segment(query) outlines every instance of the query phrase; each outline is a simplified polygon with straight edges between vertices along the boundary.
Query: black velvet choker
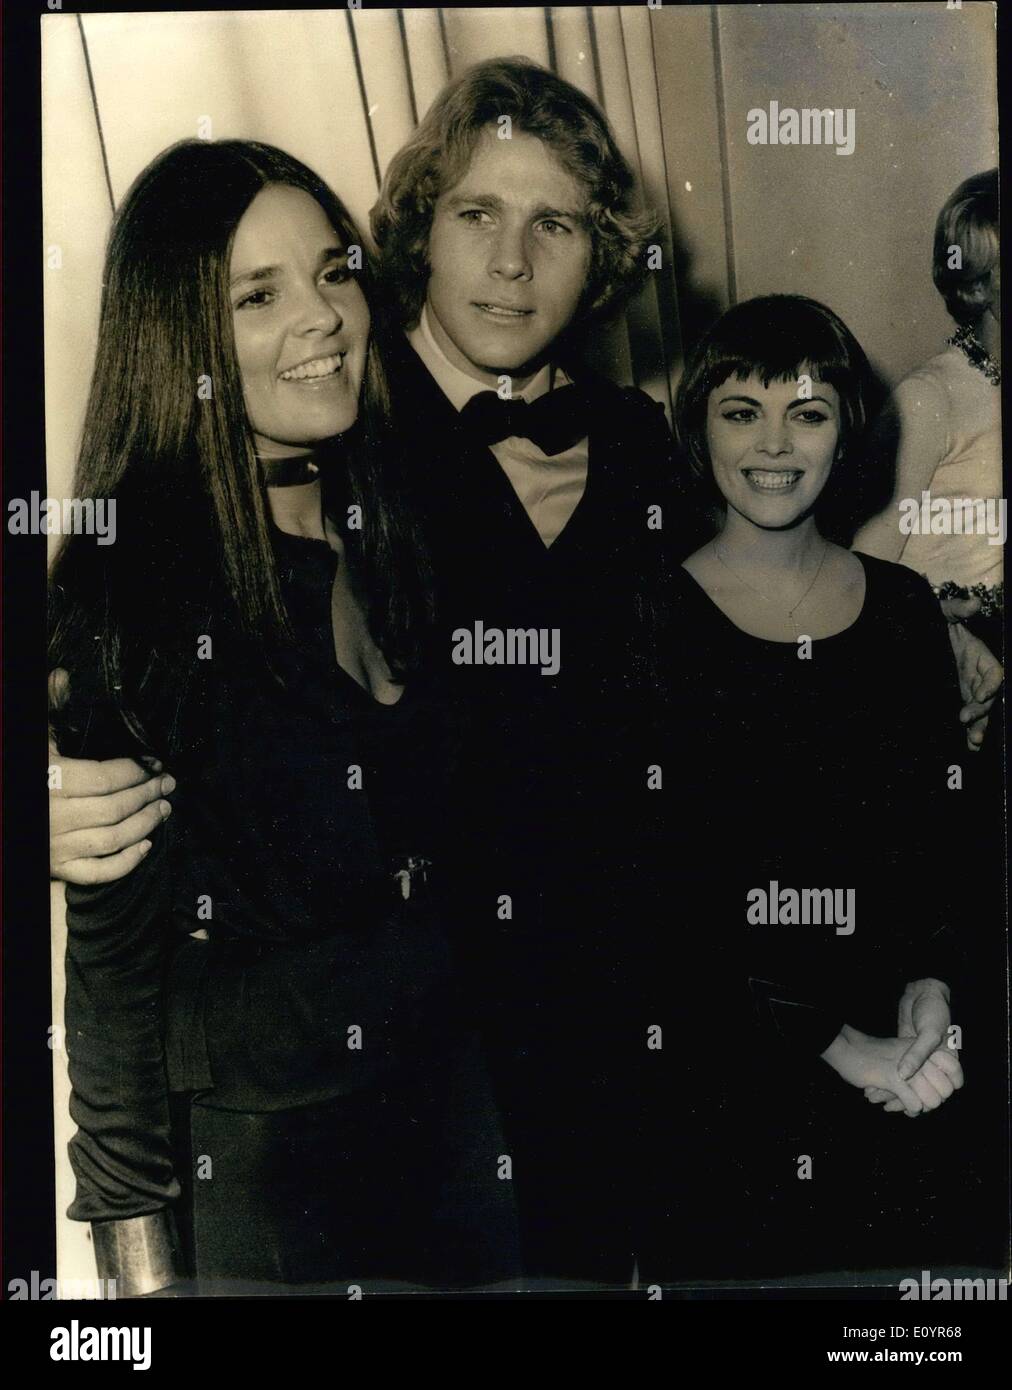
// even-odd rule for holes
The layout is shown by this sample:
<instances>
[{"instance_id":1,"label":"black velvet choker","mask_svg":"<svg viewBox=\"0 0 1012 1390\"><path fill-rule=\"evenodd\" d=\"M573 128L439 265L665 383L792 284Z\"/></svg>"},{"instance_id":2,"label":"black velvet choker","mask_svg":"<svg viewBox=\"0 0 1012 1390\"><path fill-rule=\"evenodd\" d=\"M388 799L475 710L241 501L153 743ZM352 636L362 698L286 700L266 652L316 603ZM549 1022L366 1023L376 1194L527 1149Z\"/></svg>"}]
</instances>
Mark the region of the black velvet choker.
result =
<instances>
[{"instance_id":1,"label":"black velvet choker","mask_svg":"<svg viewBox=\"0 0 1012 1390\"><path fill-rule=\"evenodd\" d=\"M320 469L313 454L308 453L303 455L272 457L257 455L263 481L267 486L280 487L302 485L315 481L319 477Z\"/></svg>"}]
</instances>

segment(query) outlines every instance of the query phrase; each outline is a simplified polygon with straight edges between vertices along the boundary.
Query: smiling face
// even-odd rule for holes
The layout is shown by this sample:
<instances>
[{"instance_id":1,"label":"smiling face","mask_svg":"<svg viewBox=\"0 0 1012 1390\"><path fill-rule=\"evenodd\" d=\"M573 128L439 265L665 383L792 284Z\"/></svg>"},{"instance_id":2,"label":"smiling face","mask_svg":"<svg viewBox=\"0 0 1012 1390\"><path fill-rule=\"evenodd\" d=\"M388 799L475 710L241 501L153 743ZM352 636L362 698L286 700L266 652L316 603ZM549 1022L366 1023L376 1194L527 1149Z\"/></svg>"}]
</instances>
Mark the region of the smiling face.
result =
<instances>
[{"instance_id":1,"label":"smiling face","mask_svg":"<svg viewBox=\"0 0 1012 1390\"><path fill-rule=\"evenodd\" d=\"M308 192L281 184L266 187L255 197L236 228L230 267L230 288L236 353L249 418L258 452L270 457L294 454L348 429L356 419L367 350L370 316L363 292L347 268L347 251L323 209Z\"/></svg>"},{"instance_id":2,"label":"smiling face","mask_svg":"<svg viewBox=\"0 0 1012 1390\"><path fill-rule=\"evenodd\" d=\"M765 384L754 374L742 382L733 376L709 393L706 434L714 481L729 506L755 525L767 529L787 528L809 513L826 484L837 452L840 435L840 401L836 389L825 383L813 380L810 399L799 398L797 380Z\"/></svg>"},{"instance_id":3,"label":"smiling face","mask_svg":"<svg viewBox=\"0 0 1012 1390\"><path fill-rule=\"evenodd\" d=\"M428 313L433 335L448 358L470 374L494 384L498 374L522 375L533 369L575 314L585 288L591 260L591 235L585 223L587 192L543 142L519 131L502 141L491 126L481 133L467 171L455 186L442 193L435 205L429 244Z\"/></svg>"}]
</instances>

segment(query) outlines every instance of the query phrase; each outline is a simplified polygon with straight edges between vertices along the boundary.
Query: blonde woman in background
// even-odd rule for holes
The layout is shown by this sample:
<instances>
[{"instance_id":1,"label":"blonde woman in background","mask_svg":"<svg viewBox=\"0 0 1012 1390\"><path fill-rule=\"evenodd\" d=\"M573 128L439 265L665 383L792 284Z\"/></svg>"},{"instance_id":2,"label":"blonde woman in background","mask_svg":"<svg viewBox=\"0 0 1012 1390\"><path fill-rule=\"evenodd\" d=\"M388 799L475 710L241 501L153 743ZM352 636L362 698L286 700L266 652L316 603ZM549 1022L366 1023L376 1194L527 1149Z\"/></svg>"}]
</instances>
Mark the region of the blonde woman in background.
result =
<instances>
[{"instance_id":1,"label":"blonde woman in background","mask_svg":"<svg viewBox=\"0 0 1012 1390\"><path fill-rule=\"evenodd\" d=\"M953 192L938 216L934 235L933 280L958 328L943 351L900 381L879 424L880 443L896 447L895 488L889 505L857 534L856 548L882 559L900 562L926 576L940 598L977 599L981 607L970 623L993 651L999 651L1003 591L1001 501L1000 381L1001 375L998 174L996 168L967 179ZM956 503L974 521L958 525ZM947 513L955 524L944 525Z\"/></svg>"}]
</instances>

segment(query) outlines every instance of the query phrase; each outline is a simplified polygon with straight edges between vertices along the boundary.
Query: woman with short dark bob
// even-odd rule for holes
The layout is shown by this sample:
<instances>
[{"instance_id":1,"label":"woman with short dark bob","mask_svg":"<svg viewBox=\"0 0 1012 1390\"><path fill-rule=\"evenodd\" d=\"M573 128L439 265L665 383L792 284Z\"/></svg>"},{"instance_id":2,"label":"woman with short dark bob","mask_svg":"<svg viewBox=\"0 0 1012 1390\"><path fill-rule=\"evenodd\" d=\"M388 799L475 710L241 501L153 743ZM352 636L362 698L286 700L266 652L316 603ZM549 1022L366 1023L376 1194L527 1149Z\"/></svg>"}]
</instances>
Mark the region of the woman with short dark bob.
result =
<instances>
[{"instance_id":1,"label":"woman with short dark bob","mask_svg":"<svg viewBox=\"0 0 1012 1390\"><path fill-rule=\"evenodd\" d=\"M401 468L387 441L385 376L370 335L371 269L343 204L305 165L269 145L186 141L164 152L139 176L116 215L109 244L95 369L80 453L76 495L117 500L117 544L98 548L86 535L68 537L51 577L51 662L70 671L71 702L61 714L61 741L79 757L154 756L179 771L179 790L139 869L113 884L68 888L67 1031L75 1135L69 1148L78 1188L70 1216L91 1223L100 1275L117 1278L119 1294L153 1292L190 1273L201 1291L251 1290L377 1278L466 1284L514 1273L514 1213L496 1168L503 1140L455 984L439 908L440 799L457 734L445 704L421 672L430 605L427 559L400 502Z\"/></svg>"},{"instance_id":2,"label":"woman with short dark bob","mask_svg":"<svg viewBox=\"0 0 1012 1390\"><path fill-rule=\"evenodd\" d=\"M951 904L928 855L945 822L960 700L944 621L927 583L906 569L847 550L864 489L863 432L872 380L863 349L836 313L807 297L775 294L741 303L720 317L691 355L678 394L675 420L686 465L718 519L718 532L684 561L674 580L672 612L678 667L672 728L693 730L694 756L685 772L682 854L690 884L686 921L697 925L685 948L697 967L690 1010L712 1045L700 1074L699 1126L713 1137L730 1114L738 1137L702 1142L708 1163L750 1136L744 1175L726 1179L751 1193L749 1219L769 1209L775 1189L799 1202L794 1143L810 1121L801 1098L816 1090L852 1122L854 1103L831 1072L889 1110L915 1115L939 1107L963 1082L956 1053L940 1047L919 1067L902 1066L915 1030L895 1010L906 985L915 980L949 1000ZM740 1128L751 1105L759 1116L756 1128ZM797 1231L811 1225L799 1210Z\"/></svg>"}]
</instances>

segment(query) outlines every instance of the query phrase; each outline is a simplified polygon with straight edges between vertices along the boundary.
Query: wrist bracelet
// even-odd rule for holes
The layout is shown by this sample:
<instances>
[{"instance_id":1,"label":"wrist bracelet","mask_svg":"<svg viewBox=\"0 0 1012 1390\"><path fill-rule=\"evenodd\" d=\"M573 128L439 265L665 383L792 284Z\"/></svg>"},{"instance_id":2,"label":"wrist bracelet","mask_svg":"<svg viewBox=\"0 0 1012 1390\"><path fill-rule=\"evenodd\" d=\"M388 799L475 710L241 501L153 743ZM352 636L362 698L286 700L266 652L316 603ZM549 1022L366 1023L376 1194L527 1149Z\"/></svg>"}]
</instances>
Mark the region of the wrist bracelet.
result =
<instances>
[{"instance_id":1,"label":"wrist bracelet","mask_svg":"<svg viewBox=\"0 0 1012 1390\"><path fill-rule=\"evenodd\" d=\"M91 1226L99 1279L116 1282L117 1297L134 1297L163 1288L181 1278L181 1262L178 1239L173 1218L168 1209L147 1215L120 1220L93 1222Z\"/></svg>"}]
</instances>

